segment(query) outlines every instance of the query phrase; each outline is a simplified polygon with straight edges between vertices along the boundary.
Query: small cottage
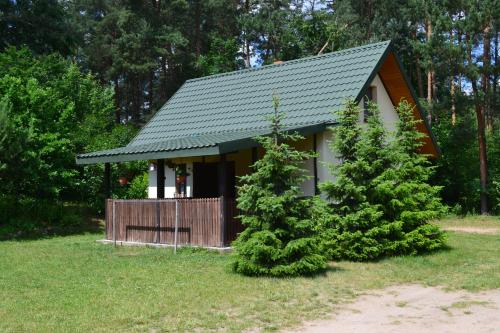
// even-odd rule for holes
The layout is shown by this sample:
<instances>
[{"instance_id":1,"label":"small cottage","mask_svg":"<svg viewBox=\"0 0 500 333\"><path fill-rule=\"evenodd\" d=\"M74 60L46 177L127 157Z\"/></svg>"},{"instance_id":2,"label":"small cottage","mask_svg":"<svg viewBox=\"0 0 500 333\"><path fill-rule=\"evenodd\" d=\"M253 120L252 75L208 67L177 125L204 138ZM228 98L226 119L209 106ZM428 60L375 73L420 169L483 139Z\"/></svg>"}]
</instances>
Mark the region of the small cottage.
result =
<instances>
[{"instance_id":1,"label":"small cottage","mask_svg":"<svg viewBox=\"0 0 500 333\"><path fill-rule=\"evenodd\" d=\"M332 134L326 129L336 124L334 111L340 109L347 98L355 99L363 109L369 99L378 104L384 124L388 130L394 130L397 117L394 107L403 99L414 105L415 116L424 120L418 129L427 135L422 153L438 156L438 149L409 81L389 41L286 62L189 80L173 95L127 146L110 150L77 155L77 164L105 163L109 184L109 164L137 160L150 161L148 200L107 200L107 239L111 241L168 244L186 244L209 247L227 247L241 229L237 220L235 202L237 177L250 172L250 167L263 153L254 140L255 136L270 134L269 124L266 118L273 113L272 94L280 97L280 110L287 114L283 124L287 130L300 132L306 139L298 147L319 152L319 157L306 162L304 166L312 177L301 185L305 196L317 194L317 184L331 177L324 162L338 162L327 146ZM366 112L360 112L359 121L365 122Z\"/></svg>"}]
</instances>

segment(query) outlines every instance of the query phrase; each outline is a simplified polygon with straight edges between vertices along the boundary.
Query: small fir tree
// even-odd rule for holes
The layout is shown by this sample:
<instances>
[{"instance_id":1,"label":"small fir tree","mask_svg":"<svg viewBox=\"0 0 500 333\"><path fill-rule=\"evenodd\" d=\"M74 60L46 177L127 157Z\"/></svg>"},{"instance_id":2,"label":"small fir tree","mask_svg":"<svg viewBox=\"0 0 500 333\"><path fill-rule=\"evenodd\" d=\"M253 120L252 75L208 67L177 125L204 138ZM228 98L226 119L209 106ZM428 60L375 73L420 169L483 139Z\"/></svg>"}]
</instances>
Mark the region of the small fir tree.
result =
<instances>
[{"instance_id":1,"label":"small fir tree","mask_svg":"<svg viewBox=\"0 0 500 333\"><path fill-rule=\"evenodd\" d=\"M431 251L441 248L445 245L445 234L436 226L427 222L431 220L437 218L447 210L442 204L439 194L441 187L430 185L429 180L435 169L431 164L429 157L421 153L421 148L424 143L425 134L418 131L417 127L422 121L414 118L413 108L408 102L403 100L396 109L399 119L397 126L396 138L389 145L392 163L391 167L386 169L377 180L374 201L380 204L384 212L384 218L401 224L402 238L394 242L386 250L386 255L407 254L414 254Z\"/></svg>"},{"instance_id":2,"label":"small fir tree","mask_svg":"<svg viewBox=\"0 0 500 333\"><path fill-rule=\"evenodd\" d=\"M329 257L336 259L345 259L359 261L376 259L386 255L413 254L436 249L444 244L443 234L436 227L425 222L437 216L443 210L438 197L439 188L430 186L427 182L432 170L426 157L417 151L421 145L422 135L416 128L417 122L412 118L410 105L402 103L398 108L400 115L396 139L389 143L376 105L370 104L370 114L366 127L362 129L358 119L361 110L354 101L349 101L339 113L339 125L335 130L335 137L331 146L332 150L340 155L341 164L330 166L336 181L323 183L320 188L330 201L329 226L323 236L322 247Z\"/></svg>"},{"instance_id":3,"label":"small fir tree","mask_svg":"<svg viewBox=\"0 0 500 333\"><path fill-rule=\"evenodd\" d=\"M247 275L290 276L314 274L326 270L326 259L320 252L316 242L314 222L312 217L314 213L313 200L301 198L300 184L307 178L301 164L306 160L313 157L313 153L296 150L287 143L302 139L300 135L283 133L281 123L284 115L278 111L279 105L279 97L273 96L273 104L275 113L271 120L272 135L256 138L265 150L264 156L253 165L254 173L241 177L242 185L238 187L238 207L241 211L241 219L246 228L234 243L233 267L234 271Z\"/></svg>"},{"instance_id":4,"label":"small fir tree","mask_svg":"<svg viewBox=\"0 0 500 333\"><path fill-rule=\"evenodd\" d=\"M330 218L322 237L322 248L329 258L338 259L346 259L359 261L373 259L379 257L383 254L386 240L386 232L382 218L383 212L380 205L374 204L369 200L373 181L386 168L389 163L385 141L385 133L379 117L379 112L375 105L370 104L370 115L366 129L362 128L359 121L360 108L355 101L349 100L338 113L339 125L333 128L334 136L330 147L341 161L338 165L334 164L330 165L330 169L335 178L334 182L328 181L320 184L320 189L329 201L329 212Z\"/></svg>"}]
</instances>

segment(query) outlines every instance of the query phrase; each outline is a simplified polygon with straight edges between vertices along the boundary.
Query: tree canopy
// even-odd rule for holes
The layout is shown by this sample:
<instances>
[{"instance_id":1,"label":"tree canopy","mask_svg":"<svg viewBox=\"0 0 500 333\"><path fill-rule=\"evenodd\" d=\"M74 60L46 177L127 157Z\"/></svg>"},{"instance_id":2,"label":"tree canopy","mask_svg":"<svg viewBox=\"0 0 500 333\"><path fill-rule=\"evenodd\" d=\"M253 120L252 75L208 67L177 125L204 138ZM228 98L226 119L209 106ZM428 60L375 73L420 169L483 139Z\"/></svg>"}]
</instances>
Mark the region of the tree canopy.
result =
<instances>
[{"instance_id":1,"label":"tree canopy","mask_svg":"<svg viewBox=\"0 0 500 333\"><path fill-rule=\"evenodd\" d=\"M54 0L1 0L0 6L0 155L1 188L6 193L21 189L27 196L61 200L76 200L75 195L94 197L100 186L99 167L75 167L74 154L124 144L187 79L319 54L391 38L419 98L443 155L436 162L436 174L429 180L442 187L442 200L458 213L485 212L498 213L500 208L500 141L499 42L500 2L496 0L432 1L428 0L394 1L372 0L177 0L173 1L99 0L58 1ZM144 165L120 166L133 169L133 174L142 172Z\"/></svg>"}]
</instances>

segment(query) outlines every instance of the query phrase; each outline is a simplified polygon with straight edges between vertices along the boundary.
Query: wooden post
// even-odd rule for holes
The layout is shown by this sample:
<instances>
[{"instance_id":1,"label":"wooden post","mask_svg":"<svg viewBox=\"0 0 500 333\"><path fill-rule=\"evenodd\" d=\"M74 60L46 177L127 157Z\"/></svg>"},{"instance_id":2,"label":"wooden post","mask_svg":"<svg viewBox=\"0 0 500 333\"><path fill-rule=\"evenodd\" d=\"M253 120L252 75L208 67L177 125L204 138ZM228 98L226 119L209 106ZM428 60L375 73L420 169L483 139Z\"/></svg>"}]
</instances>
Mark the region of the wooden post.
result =
<instances>
[{"instance_id":1,"label":"wooden post","mask_svg":"<svg viewBox=\"0 0 500 333\"><path fill-rule=\"evenodd\" d=\"M105 199L107 199L111 198L111 172L110 163L105 163L104 168L104 189Z\"/></svg>"},{"instance_id":2,"label":"wooden post","mask_svg":"<svg viewBox=\"0 0 500 333\"><path fill-rule=\"evenodd\" d=\"M226 236L225 238L226 232L226 221L227 223L226 214L226 201L224 196L220 196L220 219L221 233L220 237L221 241L220 243L220 247L224 247L226 242Z\"/></svg>"},{"instance_id":3,"label":"wooden post","mask_svg":"<svg viewBox=\"0 0 500 333\"><path fill-rule=\"evenodd\" d=\"M105 206L106 228L107 231L108 230L107 228L111 222L109 219L109 213L113 213L113 217L111 218L114 218L114 212L110 212L109 211L108 205L108 201L111 197L111 172L110 163L105 163L104 168L104 188ZM109 237L109 235L108 234L105 236ZM105 232L107 233L109 232L108 231Z\"/></svg>"},{"instance_id":4,"label":"wooden post","mask_svg":"<svg viewBox=\"0 0 500 333\"><path fill-rule=\"evenodd\" d=\"M226 232L226 225L227 221L226 214L226 209L225 198L227 195L228 189L227 182L228 184L227 169L227 161L226 154L222 154L220 157L218 172L219 191L220 203L220 212L221 234L221 247L224 247L226 242L225 236Z\"/></svg>"},{"instance_id":5,"label":"wooden post","mask_svg":"<svg viewBox=\"0 0 500 333\"><path fill-rule=\"evenodd\" d=\"M257 147L253 147L251 151L252 157L251 156L252 160L252 166L257 161L258 157L258 152Z\"/></svg>"},{"instance_id":6,"label":"wooden post","mask_svg":"<svg viewBox=\"0 0 500 333\"><path fill-rule=\"evenodd\" d=\"M157 197L158 199L165 198L165 163L163 159L158 159L157 162Z\"/></svg>"},{"instance_id":7,"label":"wooden post","mask_svg":"<svg viewBox=\"0 0 500 333\"><path fill-rule=\"evenodd\" d=\"M314 187L314 191L315 195L318 195L319 194L318 183L318 178L317 161L317 157L316 155L313 159L313 167ZM313 149L314 153L317 153L317 134L314 134L313 137Z\"/></svg>"},{"instance_id":8,"label":"wooden post","mask_svg":"<svg viewBox=\"0 0 500 333\"><path fill-rule=\"evenodd\" d=\"M160 202L158 199L156 202L156 216L157 232L156 243L160 243Z\"/></svg>"},{"instance_id":9,"label":"wooden post","mask_svg":"<svg viewBox=\"0 0 500 333\"><path fill-rule=\"evenodd\" d=\"M114 199L112 202L112 215L113 213L112 222L112 233L113 243L115 247L116 245L116 212L115 205L116 207L116 202Z\"/></svg>"},{"instance_id":10,"label":"wooden post","mask_svg":"<svg viewBox=\"0 0 500 333\"><path fill-rule=\"evenodd\" d=\"M176 199L175 204L175 220L174 239L174 253L175 255L177 251L178 233L178 229L180 217L180 211L179 213L180 206L179 199Z\"/></svg>"}]
</instances>

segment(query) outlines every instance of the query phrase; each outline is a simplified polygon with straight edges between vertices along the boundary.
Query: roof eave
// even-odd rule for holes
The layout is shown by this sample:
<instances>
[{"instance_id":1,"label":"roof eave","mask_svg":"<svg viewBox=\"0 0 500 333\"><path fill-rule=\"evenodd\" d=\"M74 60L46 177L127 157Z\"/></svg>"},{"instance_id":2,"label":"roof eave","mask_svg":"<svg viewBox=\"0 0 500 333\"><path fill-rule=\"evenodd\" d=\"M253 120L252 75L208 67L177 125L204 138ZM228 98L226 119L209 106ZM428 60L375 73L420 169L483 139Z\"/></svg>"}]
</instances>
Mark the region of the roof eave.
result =
<instances>
[{"instance_id":1,"label":"roof eave","mask_svg":"<svg viewBox=\"0 0 500 333\"><path fill-rule=\"evenodd\" d=\"M260 146L253 136L246 138L228 141L224 142L220 142L212 146L193 148L188 148L164 151L156 151L136 153L121 153L107 154L104 150L101 156L94 153L90 156L81 155L77 156L76 161L77 165L83 165L103 163L112 163L127 162L141 160L149 160L173 158L206 156L223 154L245 149L248 149ZM305 136L324 131L331 123L318 123L288 130L290 132L296 132Z\"/></svg>"},{"instance_id":2,"label":"roof eave","mask_svg":"<svg viewBox=\"0 0 500 333\"><path fill-rule=\"evenodd\" d=\"M419 99L414 90L410 80L405 71L402 65L402 63L397 53L391 48L390 52L393 52L394 57L405 82L409 89L410 93L412 97L415 102L416 107L429 134L429 136L436 150L437 158L441 157L442 153L440 148L434 135L431 128L423 109L419 101Z\"/></svg>"},{"instance_id":3,"label":"roof eave","mask_svg":"<svg viewBox=\"0 0 500 333\"><path fill-rule=\"evenodd\" d=\"M437 141L425 116L423 109L416 94L410 81L404 69L397 53L394 49L392 40L387 46L386 49L382 55L371 73L360 91L354 100L358 103L361 101L367 90L389 55L391 53L393 54L399 69L406 84L414 101L416 107L429 134L431 140L436 150L437 157L441 157L441 151L437 143Z\"/></svg>"},{"instance_id":4,"label":"roof eave","mask_svg":"<svg viewBox=\"0 0 500 333\"><path fill-rule=\"evenodd\" d=\"M359 92L355 99L356 102L359 103L365 95L367 90L370 86L371 83L374 79L380 70L384 62L389 54L392 50L392 41L390 41L387 45L387 46L380 58L365 82L362 88Z\"/></svg>"},{"instance_id":5,"label":"roof eave","mask_svg":"<svg viewBox=\"0 0 500 333\"><path fill-rule=\"evenodd\" d=\"M175 150L151 152L135 153L126 153L107 156L95 156L89 157L81 156L76 158L76 165L83 165L105 163L112 163L127 162L141 160L150 160L171 158L190 157L203 156L216 155L220 154L220 150L218 146L213 146L209 147L193 148Z\"/></svg>"}]
</instances>

